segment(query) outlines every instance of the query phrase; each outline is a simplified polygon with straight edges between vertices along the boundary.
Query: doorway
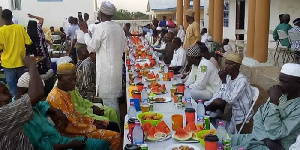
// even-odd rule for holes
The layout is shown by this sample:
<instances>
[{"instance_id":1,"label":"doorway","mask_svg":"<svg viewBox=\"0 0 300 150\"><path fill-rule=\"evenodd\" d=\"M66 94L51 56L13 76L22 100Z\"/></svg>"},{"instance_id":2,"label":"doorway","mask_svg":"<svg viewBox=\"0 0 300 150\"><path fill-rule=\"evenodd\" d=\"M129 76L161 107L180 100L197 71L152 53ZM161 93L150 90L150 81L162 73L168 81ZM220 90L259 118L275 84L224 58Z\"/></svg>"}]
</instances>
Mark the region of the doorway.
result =
<instances>
[{"instance_id":1,"label":"doorway","mask_svg":"<svg viewBox=\"0 0 300 150\"><path fill-rule=\"evenodd\" d=\"M245 0L237 0L236 3L236 30L245 30ZM244 36L246 35L243 34L238 34L237 36L236 34L236 39L239 40L244 40Z\"/></svg>"}]
</instances>

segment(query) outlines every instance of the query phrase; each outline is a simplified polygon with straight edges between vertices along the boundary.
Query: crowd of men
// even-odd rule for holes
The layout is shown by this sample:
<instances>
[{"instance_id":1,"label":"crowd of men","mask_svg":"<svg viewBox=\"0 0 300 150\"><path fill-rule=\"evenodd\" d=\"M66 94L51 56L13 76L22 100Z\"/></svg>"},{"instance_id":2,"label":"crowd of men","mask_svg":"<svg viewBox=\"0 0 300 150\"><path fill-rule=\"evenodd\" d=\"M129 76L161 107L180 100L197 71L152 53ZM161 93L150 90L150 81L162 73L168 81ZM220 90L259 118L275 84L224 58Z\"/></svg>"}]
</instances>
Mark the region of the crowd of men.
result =
<instances>
[{"instance_id":1,"label":"crowd of men","mask_svg":"<svg viewBox=\"0 0 300 150\"><path fill-rule=\"evenodd\" d=\"M94 24L88 25L89 15L84 13L84 18L69 17L70 26L66 32L66 40L71 41L71 47L68 53L71 57L67 56L58 58L56 76L51 67L51 61L47 46L52 43L51 35L54 31L53 27L44 35L42 28L44 18L28 14L29 18L36 19L28 22L27 29L12 22L12 11L3 9L2 15L5 25L0 28L0 47L3 51L1 62L6 78L7 86L0 82L0 149L53 149L57 150L66 149L103 149L122 150L122 140L120 132L120 111L118 98L122 97L122 72L123 62L122 57L126 47L126 41L133 36L140 36L144 45L149 47L177 74L182 74L183 83L191 88L191 96L195 101L204 100L207 115L211 116L213 125L220 120L225 123L227 132L231 135L233 150L242 147L250 150L267 149L275 150L298 148L296 140L300 132L300 81L299 64L288 63L283 66L279 75L280 83L270 88L268 101L255 112L249 110L253 103L254 92L247 77L240 72L243 57L233 51L227 38L222 44L215 43L212 37L207 34L207 29L203 28L200 33L200 26L194 19L194 12L190 9L186 11L186 18L189 25L185 33L181 25L177 31L172 30L177 27L170 16L167 22L165 16L161 22L154 18L152 25L145 26L142 33L130 33L130 24L126 24L124 28L111 20L115 11L115 6L106 0L101 5L99 13L100 20ZM249 134L237 134L243 122L253 122L253 131ZM225 68L221 69L215 58L215 51L224 51L225 63ZM148 39L151 26L154 26L151 36L153 40ZM97 105L101 98L104 105ZM295 25L299 24L296 18Z\"/></svg>"}]
</instances>

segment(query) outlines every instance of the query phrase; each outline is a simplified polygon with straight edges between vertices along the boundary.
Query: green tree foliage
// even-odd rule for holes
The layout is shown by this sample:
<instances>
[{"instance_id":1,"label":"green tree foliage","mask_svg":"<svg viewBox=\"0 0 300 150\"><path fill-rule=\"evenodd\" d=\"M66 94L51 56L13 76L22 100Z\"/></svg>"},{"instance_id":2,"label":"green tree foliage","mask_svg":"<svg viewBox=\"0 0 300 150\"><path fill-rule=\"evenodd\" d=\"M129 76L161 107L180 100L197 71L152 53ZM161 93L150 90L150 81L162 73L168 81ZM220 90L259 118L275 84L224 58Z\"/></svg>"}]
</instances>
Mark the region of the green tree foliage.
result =
<instances>
[{"instance_id":1,"label":"green tree foliage","mask_svg":"<svg viewBox=\"0 0 300 150\"><path fill-rule=\"evenodd\" d=\"M115 20L140 20L149 19L149 16L141 12L130 12L126 10L120 9L116 9L114 15L112 19Z\"/></svg>"}]
</instances>

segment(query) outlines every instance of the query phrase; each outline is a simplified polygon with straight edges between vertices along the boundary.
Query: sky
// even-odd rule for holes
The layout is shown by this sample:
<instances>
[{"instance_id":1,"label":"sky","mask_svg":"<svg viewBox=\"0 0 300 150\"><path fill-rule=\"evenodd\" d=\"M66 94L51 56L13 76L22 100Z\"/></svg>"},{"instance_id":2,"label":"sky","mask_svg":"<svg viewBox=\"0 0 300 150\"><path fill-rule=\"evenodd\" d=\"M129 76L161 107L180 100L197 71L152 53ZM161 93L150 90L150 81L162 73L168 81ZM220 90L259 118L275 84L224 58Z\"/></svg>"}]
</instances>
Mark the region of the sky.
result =
<instances>
[{"instance_id":1,"label":"sky","mask_svg":"<svg viewBox=\"0 0 300 150\"><path fill-rule=\"evenodd\" d=\"M145 13L147 9L147 6L148 0L106 0L109 1L115 5L117 9L124 9L132 12L139 11ZM100 7L102 2L105 0L97 0L98 2L98 7Z\"/></svg>"}]
</instances>

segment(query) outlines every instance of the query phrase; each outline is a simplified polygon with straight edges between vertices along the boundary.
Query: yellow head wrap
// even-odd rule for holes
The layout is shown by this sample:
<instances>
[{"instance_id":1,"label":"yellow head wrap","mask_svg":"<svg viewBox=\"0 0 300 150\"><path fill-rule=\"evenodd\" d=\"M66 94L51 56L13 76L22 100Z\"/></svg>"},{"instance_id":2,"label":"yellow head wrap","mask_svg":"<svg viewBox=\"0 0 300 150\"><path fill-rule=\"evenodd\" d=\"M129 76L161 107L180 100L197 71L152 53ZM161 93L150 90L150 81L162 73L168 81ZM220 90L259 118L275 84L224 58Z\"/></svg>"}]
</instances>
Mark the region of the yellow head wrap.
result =
<instances>
[{"instance_id":1,"label":"yellow head wrap","mask_svg":"<svg viewBox=\"0 0 300 150\"><path fill-rule=\"evenodd\" d=\"M75 65L71 63L62 63L64 64L59 64L61 65L57 66L57 74L65 74L74 73L75 71Z\"/></svg>"},{"instance_id":2,"label":"yellow head wrap","mask_svg":"<svg viewBox=\"0 0 300 150\"><path fill-rule=\"evenodd\" d=\"M242 64L242 60L243 60L242 56L238 55L240 54L235 53L231 52L233 53L229 53L226 58L228 60L235 62L235 63Z\"/></svg>"}]
</instances>

